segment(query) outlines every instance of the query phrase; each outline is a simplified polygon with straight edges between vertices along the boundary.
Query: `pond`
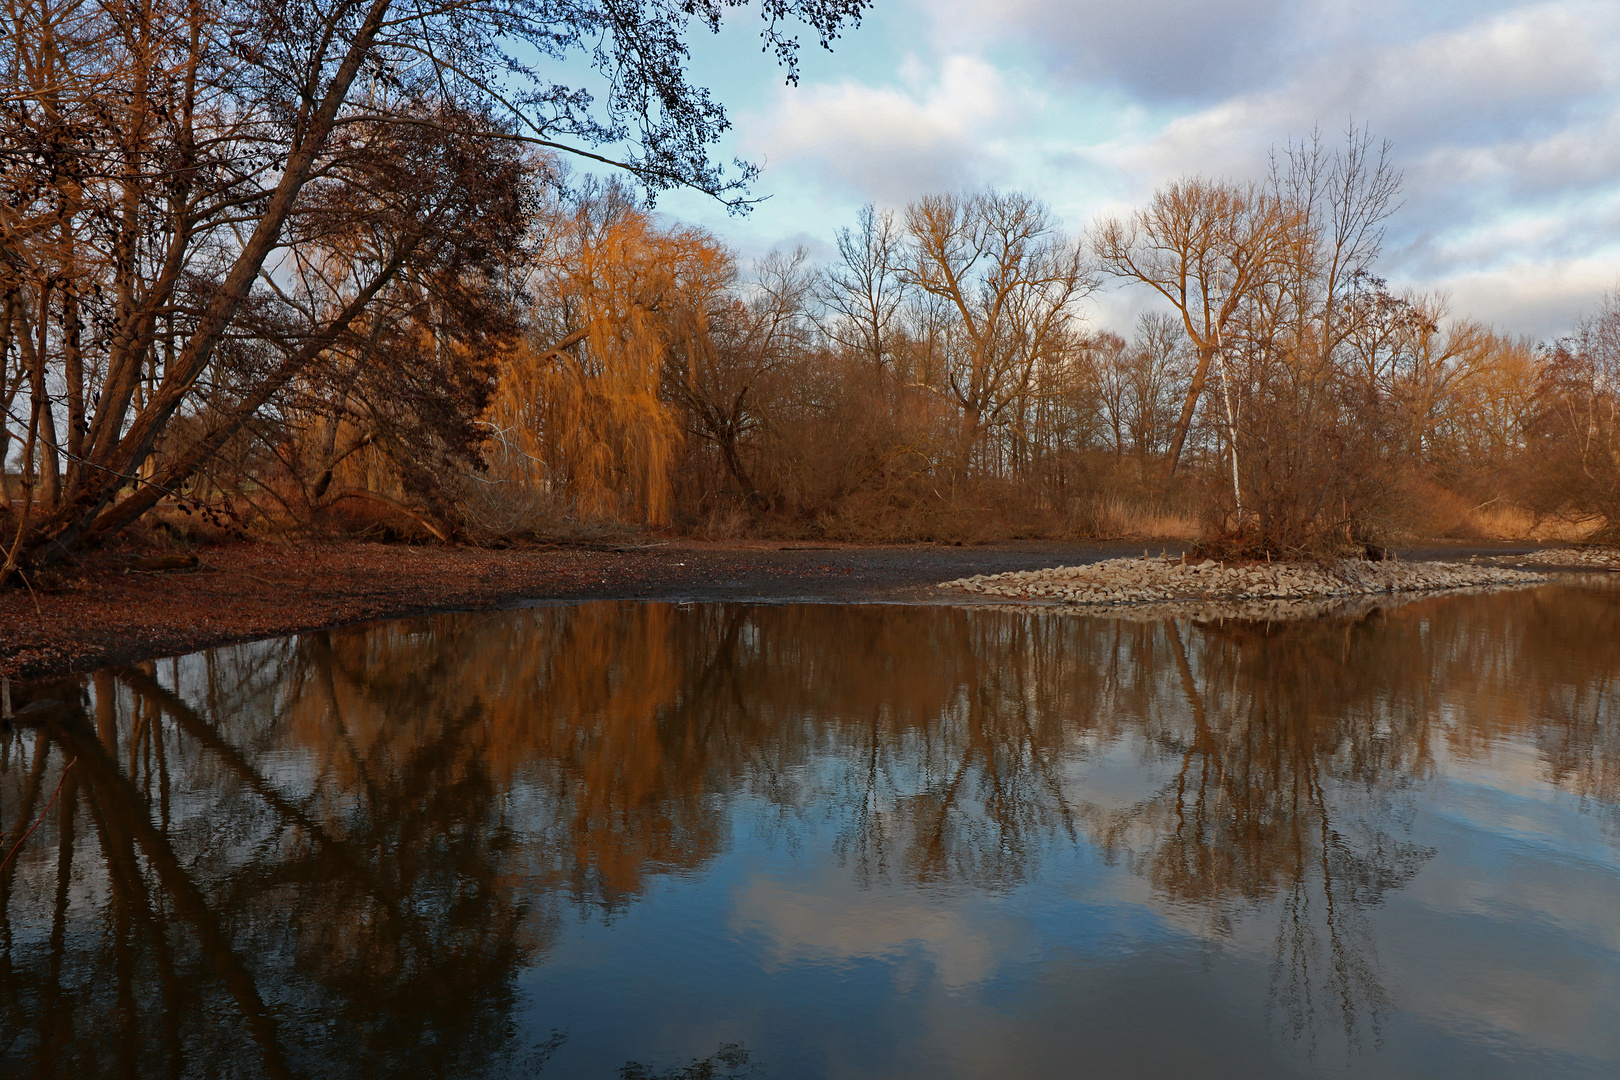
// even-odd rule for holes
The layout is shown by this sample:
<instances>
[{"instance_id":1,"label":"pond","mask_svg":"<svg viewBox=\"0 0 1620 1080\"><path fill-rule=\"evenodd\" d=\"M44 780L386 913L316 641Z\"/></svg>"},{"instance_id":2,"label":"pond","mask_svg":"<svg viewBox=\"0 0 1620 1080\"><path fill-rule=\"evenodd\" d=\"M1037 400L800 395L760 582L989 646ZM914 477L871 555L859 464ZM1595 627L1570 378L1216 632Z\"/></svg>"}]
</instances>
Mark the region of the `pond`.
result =
<instances>
[{"instance_id":1,"label":"pond","mask_svg":"<svg viewBox=\"0 0 1620 1080\"><path fill-rule=\"evenodd\" d=\"M1525 591L1445 597L1290 623L1120 617L939 605L589 603L368 624L103 671L66 687L70 709L45 725L0 732L0 850L42 821L0 876L0 1074L16 1077L1246 1077L1612 1077L1620 1067L1620 599L1615 579L1593 574Z\"/></svg>"}]
</instances>

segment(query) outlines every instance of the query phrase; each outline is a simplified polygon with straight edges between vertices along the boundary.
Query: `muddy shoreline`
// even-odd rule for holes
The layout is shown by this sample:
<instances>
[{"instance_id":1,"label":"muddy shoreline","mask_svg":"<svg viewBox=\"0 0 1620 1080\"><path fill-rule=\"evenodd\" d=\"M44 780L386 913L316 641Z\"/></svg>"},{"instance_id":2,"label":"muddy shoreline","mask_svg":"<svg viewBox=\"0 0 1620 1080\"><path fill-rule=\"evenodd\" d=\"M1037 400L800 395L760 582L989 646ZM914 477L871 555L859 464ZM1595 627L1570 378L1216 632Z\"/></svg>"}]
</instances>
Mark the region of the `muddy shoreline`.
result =
<instances>
[{"instance_id":1,"label":"muddy shoreline","mask_svg":"<svg viewBox=\"0 0 1620 1080\"><path fill-rule=\"evenodd\" d=\"M131 568L132 552L100 552L65 568L57 592L0 591L0 674L15 680L48 678L234 643L365 621L452 610L493 610L535 603L614 599L702 601L941 602L935 585L955 578L1096 562L1150 551L1179 555L1185 545L1161 542L1012 542L981 546L912 545L894 546L673 540L496 550L338 542L291 546L253 542L198 550L196 568L153 572ZM1408 560L1520 555L1533 566L1537 544L1428 542L1400 551Z\"/></svg>"}]
</instances>

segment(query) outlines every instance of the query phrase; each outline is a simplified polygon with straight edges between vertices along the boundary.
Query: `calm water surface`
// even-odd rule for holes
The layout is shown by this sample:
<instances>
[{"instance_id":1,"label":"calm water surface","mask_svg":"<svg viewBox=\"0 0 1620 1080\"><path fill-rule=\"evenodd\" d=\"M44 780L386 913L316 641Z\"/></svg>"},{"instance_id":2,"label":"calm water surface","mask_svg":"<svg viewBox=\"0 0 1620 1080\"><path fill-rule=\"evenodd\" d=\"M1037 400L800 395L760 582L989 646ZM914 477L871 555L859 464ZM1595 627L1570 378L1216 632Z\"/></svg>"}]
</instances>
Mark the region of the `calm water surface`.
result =
<instances>
[{"instance_id":1,"label":"calm water surface","mask_svg":"<svg viewBox=\"0 0 1620 1080\"><path fill-rule=\"evenodd\" d=\"M1296 1077L1615 1077L1620 1062L1620 589L1594 576L1527 592L1431 599L1378 613L1289 624L1158 622L954 607L603 603L375 624L105 671L83 682L67 719L0 734L0 822L8 849L61 784L56 804L0 878L0 1074L21 1077Z\"/></svg>"}]
</instances>

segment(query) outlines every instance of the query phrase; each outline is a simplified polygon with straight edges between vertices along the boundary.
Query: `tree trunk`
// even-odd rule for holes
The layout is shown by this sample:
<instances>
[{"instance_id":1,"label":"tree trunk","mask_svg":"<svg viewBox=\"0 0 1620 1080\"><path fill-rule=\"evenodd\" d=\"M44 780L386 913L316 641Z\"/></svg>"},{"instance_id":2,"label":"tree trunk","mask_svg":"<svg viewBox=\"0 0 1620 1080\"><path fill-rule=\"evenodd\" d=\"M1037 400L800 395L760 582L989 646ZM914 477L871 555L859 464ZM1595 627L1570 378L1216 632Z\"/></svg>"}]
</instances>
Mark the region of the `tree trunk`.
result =
<instances>
[{"instance_id":1,"label":"tree trunk","mask_svg":"<svg viewBox=\"0 0 1620 1080\"><path fill-rule=\"evenodd\" d=\"M1205 386L1209 369L1215 350L1209 347L1199 347L1198 352L1198 364L1175 426L1168 457L1168 476L1174 477L1195 410L1197 402Z\"/></svg>"},{"instance_id":2,"label":"tree trunk","mask_svg":"<svg viewBox=\"0 0 1620 1080\"><path fill-rule=\"evenodd\" d=\"M86 484L40 525L39 540L59 553L90 536L119 529L155 504L164 492L148 483L127 500L117 501L119 491L146 459L208 365L279 238L297 198L335 126L339 110L384 21L392 0L373 0L309 122L303 138L289 151L278 183L254 229L199 319L196 329L126 432L107 428L88 439L95 470L85 470ZM172 488L187 480L208 454L189 453L163 470L162 488ZM238 421L210 433L208 453L222 445L246 417L237 409ZM143 316L122 329L125 335L149 336L151 319ZM124 363L126 381L139 377L133 362ZM260 404L269 398L261 392L253 397ZM124 345L135 348L139 343L131 338ZM125 386L120 385L112 392L121 396Z\"/></svg>"}]
</instances>

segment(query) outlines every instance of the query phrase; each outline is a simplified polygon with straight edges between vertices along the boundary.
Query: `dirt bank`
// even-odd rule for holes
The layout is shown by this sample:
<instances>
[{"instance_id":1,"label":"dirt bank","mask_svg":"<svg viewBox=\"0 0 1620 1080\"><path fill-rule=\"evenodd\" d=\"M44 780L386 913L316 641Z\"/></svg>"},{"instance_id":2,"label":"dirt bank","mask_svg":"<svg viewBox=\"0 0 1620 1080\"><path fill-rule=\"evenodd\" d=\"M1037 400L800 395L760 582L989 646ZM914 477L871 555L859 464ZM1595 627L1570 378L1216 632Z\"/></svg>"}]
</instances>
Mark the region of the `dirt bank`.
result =
<instances>
[{"instance_id":1,"label":"dirt bank","mask_svg":"<svg viewBox=\"0 0 1620 1080\"><path fill-rule=\"evenodd\" d=\"M562 547L499 550L350 543L314 544L296 547L254 542L199 550L196 568L158 571L131 568L139 553L98 553L64 569L56 592L0 591L0 673L15 678L54 675L327 626L439 610L491 609L529 602L622 598L677 600L889 599L954 577L1093 561L1143 550L1139 544L1012 543L992 547L916 546L879 547L673 541L596 548Z\"/></svg>"},{"instance_id":2,"label":"dirt bank","mask_svg":"<svg viewBox=\"0 0 1620 1080\"><path fill-rule=\"evenodd\" d=\"M100 552L65 568L55 592L0 591L0 673L14 678L49 676L339 624L439 610L491 609L533 602L628 598L686 601L737 600L939 600L938 583L968 576L1085 564L1144 552L1143 542L1093 543L1028 542L981 546L865 546L672 541L605 548L563 547L501 550L348 543L311 544L297 547L253 542L199 550L196 568L158 572L131 567L135 553ZM1534 554L1534 545L1429 545L1422 554L1456 556ZM1180 546L1152 543L1151 551L1180 555Z\"/></svg>"}]
</instances>

